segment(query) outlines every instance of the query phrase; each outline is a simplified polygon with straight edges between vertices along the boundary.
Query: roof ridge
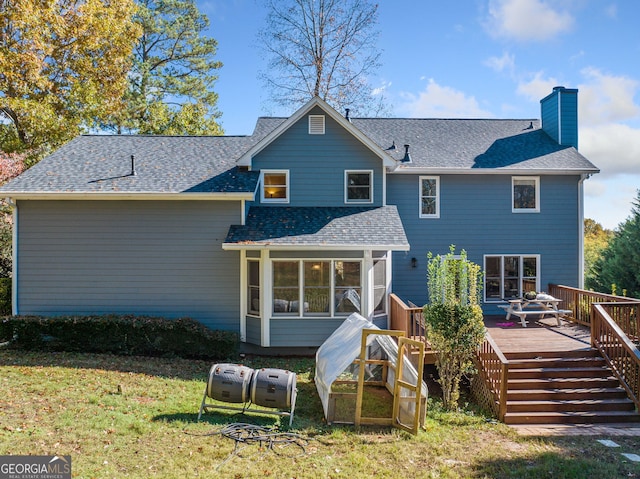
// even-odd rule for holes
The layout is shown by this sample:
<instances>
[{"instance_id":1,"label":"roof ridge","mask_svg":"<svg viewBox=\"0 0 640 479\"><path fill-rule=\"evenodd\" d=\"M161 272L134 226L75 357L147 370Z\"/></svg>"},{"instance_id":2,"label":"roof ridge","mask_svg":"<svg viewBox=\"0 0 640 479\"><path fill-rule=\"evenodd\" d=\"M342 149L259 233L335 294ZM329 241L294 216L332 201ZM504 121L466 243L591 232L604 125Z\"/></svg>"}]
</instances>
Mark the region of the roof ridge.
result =
<instances>
[{"instance_id":1,"label":"roof ridge","mask_svg":"<svg viewBox=\"0 0 640 479\"><path fill-rule=\"evenodd\" d=\"M97 137L120 138L248 138L254 135L245 134L241 135L173 135L151 134L120 134L110 133L106 134L94 133L85 133L85 134L78 135L82 137Z\"/></svg>"}]
</instances>

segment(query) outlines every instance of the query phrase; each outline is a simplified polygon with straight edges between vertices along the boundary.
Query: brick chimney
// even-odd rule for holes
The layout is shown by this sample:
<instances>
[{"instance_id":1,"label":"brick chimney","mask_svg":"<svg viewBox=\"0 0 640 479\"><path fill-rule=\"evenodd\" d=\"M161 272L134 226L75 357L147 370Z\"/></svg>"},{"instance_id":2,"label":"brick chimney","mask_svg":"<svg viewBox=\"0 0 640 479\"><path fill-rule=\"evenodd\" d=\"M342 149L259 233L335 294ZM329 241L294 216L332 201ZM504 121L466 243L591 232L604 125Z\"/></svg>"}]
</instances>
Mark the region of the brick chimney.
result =
<instances>
[{"instance_id":1,"label":"brick chimney","mask_svg":"<svg viewBox=\"0 0 640 479\"><path fill-rule=\"evenodd\" d=\"M541 110L542 128L547 134L561 145L566 146L572 146L577 149L578 147L578 89L568 89L562 86L553 87L553 92L541 100Z\"/></svg>"}]
</instances>

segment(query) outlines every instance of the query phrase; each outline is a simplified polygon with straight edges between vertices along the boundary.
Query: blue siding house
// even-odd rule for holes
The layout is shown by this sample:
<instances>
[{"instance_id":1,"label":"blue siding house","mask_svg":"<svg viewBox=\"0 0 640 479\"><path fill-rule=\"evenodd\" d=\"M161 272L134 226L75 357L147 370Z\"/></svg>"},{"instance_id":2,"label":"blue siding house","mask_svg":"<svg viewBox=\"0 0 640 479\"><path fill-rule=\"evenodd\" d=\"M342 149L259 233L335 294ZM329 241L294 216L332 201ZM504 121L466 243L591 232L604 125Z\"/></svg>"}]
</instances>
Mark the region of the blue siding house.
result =
<instances>
[{"instance_id":1,"label":"blue siding house","mask_svg":"<svg viewBox=\"0 0 640 479\"><path fill-rule=\"evenodd\" d=\"M426 254L447 253L452 243L485 269L483 310L494 315L505 300L552 283L582 286L583 181L599 170L577 151L577 90L558 87L541 102L541 119L491 120L368 118L349 118L315 97L288 118L259 118L252 136L211 137L121 136L89 135L76 138L0 189L14 203L14 314L64 315L120 313L194 318L213 328L239 331L243 342L265 347L320 345L354 310L387 328L390 292L421 306L426 300Z\"/></svg>"}]
</instances>

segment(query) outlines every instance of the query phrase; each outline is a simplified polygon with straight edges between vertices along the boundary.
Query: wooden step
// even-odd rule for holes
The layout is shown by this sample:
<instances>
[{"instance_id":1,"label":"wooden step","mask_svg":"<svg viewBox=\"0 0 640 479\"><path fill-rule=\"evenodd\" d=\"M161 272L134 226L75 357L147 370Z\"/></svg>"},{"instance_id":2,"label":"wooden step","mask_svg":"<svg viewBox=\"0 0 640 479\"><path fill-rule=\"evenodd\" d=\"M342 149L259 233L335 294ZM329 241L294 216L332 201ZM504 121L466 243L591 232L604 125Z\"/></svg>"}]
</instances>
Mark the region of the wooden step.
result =
<instances>
[{"instance_id":1,"label":"wooden step","mask_svg":"<svg viewBox=\"0 0 640 479\"><path fill-rule=\"evenodd\" d=\"M622 399L627 398L627 393L622 387L594 387L592 388L567 388L531 389L509 390L507 393L507 401L514 401L549 400L557 400L570 399L577 400L582 399L586 400L591 399Z\"/></svg>"},{"instance_id":2,"label":"wooden step","mask_svg":"<svg viewBox=\"0 0 640 479\"><path fill-rule=\"evenodd\" d=\"M576 358L597 357L601 357L601 356L597 349L591 348L581 350L561 351L526 352L511 352L505 353L505 357L509 360L521 360L541 358Z\"/></svg>"},{"instance_id":3,"label":"wooden step","mask_svg":"<svg viewBox=\"0 0 640 479\"><path fill-rule=\"evenodd\" d=\"M532 378L514 379L510 378L508 382L508 390L552 389L568 389L591 388L614 388L619 386L619 381L613 376L606 377L588 378L590 377L578 378Z\"/></svg>"},{"instance_id":4,"label":"wooden step","mask_svg":"<svg viewBox=\"0 0 640 479\"><path fill-rule=\"evenodd\" d=\"M507 401L507 413L518 412L574 412L597 411L635 411L635 404L627 397L622 399L601 399L575 400L571 399L565 400L543 400L521 401Z\"/></svg>"},{"instance_id":5,"label":"wooden step","mask_svg":"<svg viewBox=\"0 0 640 479\"><path fill-rule=\"evenodd\" d=\"M562 378L601 378L611 376L611 371L605 367L563 368L534 368L509 370L509 381L521 379Z\"/></svg>"},{"instance_id":6,"label":"wooden step","mask_svg":"<svg viewBox=\"0 0 640 479\"><path fill-rule=\"evenodd\" d=\"M589 412L524 412L506 413L504 421L507 424L577 424L600 423L625 423L632 422L636 423L640 422L640 414L629 411L591 411Z\"/></svg>"},{"instance_id":7,"label":"wooden step","mask_svg":"<svg viewBox=\"0 0 640 479\"><path fill-rule=\"evenodd\" d=\"M545 368L567 368L598 367L606 367L606 363L603 357L591 356L589 357L574 357L566 358L554 357L550 358L526 359L509 360L509 370L522 369Z\"/></svg>"}]
</instances>

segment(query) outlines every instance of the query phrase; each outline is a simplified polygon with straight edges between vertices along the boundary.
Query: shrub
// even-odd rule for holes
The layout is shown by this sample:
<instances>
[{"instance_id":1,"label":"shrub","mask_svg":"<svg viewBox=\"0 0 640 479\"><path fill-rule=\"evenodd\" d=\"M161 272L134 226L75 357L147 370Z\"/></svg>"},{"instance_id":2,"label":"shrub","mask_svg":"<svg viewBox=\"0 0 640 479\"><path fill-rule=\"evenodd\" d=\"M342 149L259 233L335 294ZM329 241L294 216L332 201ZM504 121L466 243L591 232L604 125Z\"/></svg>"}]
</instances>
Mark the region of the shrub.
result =
<instances>
[{"instance_id":1,"label":"shrub","mask_svg":"<svg viewBox=\"0 0 640 479\"><path fill-rule=\"evenodd\" d=\"M0 332L4 340L12 339L11 346L16 348L32 350L108 353L123 355L164 356L177 356L186 358L209 359L223 359L233 357L238 351L239 342L238 333L227 331L215 331L190 318L183 318L172 320L163 318L108 315L109 316L81 316L59 317L18 316L4 319Z\"/></svg>"},{"instance_id":2,"label":"shrub","mask_svg":"<svg viewBox=\"0 0 640 479\"><path fill-rule=\"evenodd\" d=\"M460 381L463 375L473 371L473 356L484 339L485 333L482 310L479 305L479 298L482 285L482 276L479 266L468 260L464 249L459 256L455 255L454 246L450 246L450 253L443 257L439 255L434 257L429 252L428 274L429 304L425 305L423 311L427 330L426 334L431 346L436 353L436 365L443 394L443 406L449 410L456 410L458 403Z\"/></svg>"},{"instance_id":3,"label":"shrub","mask_svg":"<svg viewBox=\"0 0 640 479\"><path fill-rule=\"evenodd\" d=\"M11 278L0 278L0 316L6 316L11 315L12 311L12 282Z\"/></svg>"}]
</instances>

